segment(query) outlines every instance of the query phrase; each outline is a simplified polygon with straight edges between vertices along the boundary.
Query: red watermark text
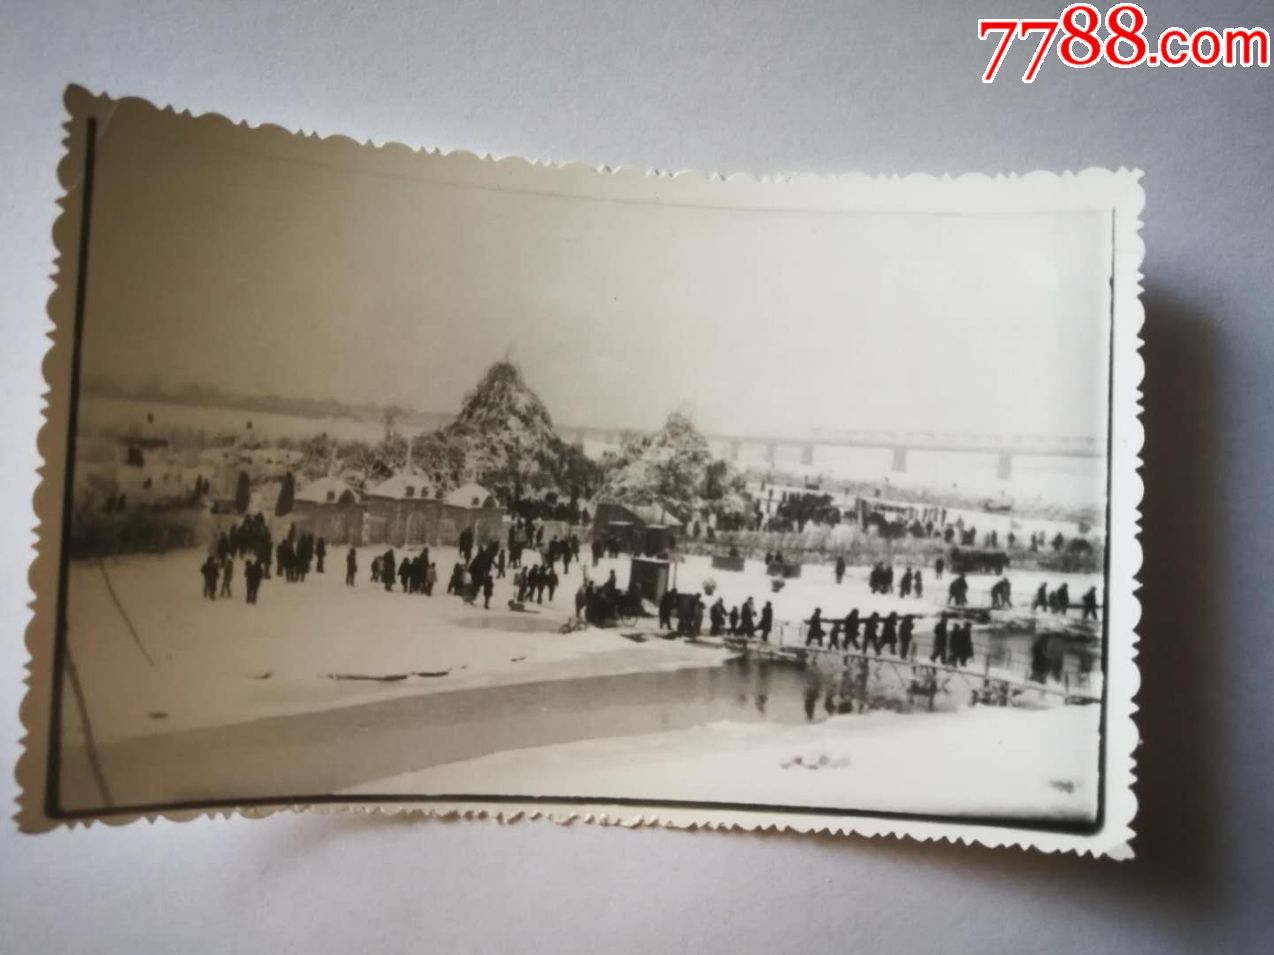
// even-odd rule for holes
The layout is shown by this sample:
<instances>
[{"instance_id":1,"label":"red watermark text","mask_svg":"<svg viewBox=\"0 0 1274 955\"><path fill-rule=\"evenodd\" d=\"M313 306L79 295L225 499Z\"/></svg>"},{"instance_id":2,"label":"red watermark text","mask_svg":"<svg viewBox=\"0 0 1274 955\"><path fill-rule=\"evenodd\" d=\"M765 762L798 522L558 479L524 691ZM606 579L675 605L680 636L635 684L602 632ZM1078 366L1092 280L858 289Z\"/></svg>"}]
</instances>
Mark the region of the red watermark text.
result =
<instances>
[{"instance_id":1,"label":"red watermark text","mask_svg":"<svg viewBox=\"0 0 1274 955\"><path fill-rule=\"evenodd\" d=\"M1139 66L1179 68L1190 65L1202 67L1270 67L1270 33L1262 27L1200 28L1190 31L1180 27L1168 27L1155 34L1148 30L1148 15L1140 5L1127 1L1110 7L1105 16L1091 3L1074 3L1066 7L1057 19L979 19L978 39L998 38L982 78L984 84L995 81L1015 40L1034 40L1036 44L1022 77L1024 83L1033 83L1050 50L1055 49L1063 64L1080 70L1104 61L1123 70Z\"/></svg>"}]
</instances>

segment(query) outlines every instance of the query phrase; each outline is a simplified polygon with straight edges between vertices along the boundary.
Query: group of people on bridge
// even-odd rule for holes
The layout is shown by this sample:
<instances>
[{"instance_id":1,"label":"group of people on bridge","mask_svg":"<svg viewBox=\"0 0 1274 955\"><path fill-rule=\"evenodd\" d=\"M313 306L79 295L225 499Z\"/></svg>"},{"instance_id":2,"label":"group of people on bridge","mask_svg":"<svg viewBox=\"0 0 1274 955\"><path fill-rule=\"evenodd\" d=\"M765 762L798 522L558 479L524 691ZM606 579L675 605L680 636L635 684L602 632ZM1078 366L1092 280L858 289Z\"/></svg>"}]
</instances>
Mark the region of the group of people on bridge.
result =
<instances>
[{"instance_id":1,"label":"group of people on bridge","mask_svg":"<svg viewBox=\"0 0 1274 955\"><path fill-rule=\"evenodd\" d=\"M1055 590L1049 590L1047 583L1041 583L1035 594L1031 607L1031 611L1045 611L1056 614L1067 615L1072 605L1067 582L1063 582ZM1098 620L1098 599L1096 586L1092 586L1083 595L1080 602L1083 620Z\"/></svg>"}]
</instances>

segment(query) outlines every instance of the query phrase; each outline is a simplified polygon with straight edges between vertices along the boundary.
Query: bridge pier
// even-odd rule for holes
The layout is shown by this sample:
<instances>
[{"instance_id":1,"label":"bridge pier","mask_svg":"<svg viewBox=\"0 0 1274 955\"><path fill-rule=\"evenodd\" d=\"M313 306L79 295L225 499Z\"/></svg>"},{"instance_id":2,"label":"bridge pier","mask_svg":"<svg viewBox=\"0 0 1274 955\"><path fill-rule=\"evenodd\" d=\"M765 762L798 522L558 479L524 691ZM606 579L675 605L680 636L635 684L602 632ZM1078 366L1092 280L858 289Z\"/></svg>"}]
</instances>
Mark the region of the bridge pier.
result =
<instances>
[{"instance_id":1,"label":"bridge pier","mask_svg":"<svg viewBox=\"0 0 1274 955\"><path fill-rule=\"evenodd\" d=\"M1004 480L1010 479L1012 475L1012 454L1007 452L1003 452L998 455L997 472L998 478Z\"/></svg>"},{"instance_id":2,"label":"bridge pier","mask_svg":"<svg viewBox=\"0 0 1274 955\"><path fill-rule=\"evenodd\" d=\"M892 450L892 471L895 473L905 473L907 469L907 457L908 449L905 447L894 447Z\"/></svg>"}]
</instances>

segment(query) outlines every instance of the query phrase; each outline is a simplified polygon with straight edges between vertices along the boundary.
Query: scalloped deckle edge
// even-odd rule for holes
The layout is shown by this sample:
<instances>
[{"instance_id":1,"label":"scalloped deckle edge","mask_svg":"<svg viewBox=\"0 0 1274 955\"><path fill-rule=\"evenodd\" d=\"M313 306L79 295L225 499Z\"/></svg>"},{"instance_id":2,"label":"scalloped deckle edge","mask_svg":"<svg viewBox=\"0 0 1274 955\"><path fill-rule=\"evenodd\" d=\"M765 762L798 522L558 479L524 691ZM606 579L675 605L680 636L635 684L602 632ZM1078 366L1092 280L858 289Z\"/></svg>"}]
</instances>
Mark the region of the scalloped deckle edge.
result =
<instances>
[{"instance_id":1,"label":"scalloped deckle edge","mask_svg":"<svg viewBox=\"0 0 1274 955\"><path fill-rule=\"evenodd\" d=\"M366 145L342 136L322 137L268 125L237 124L220 115L168 112L231 136L250 128L281 151L319 151L340 167L346 157L375 155L384 164L501 189L544 190L545 170L553 170L552 193L732 207L908 212L1109 211L1112 224L1112 352L1108 631L1104 744L1104 812L1100 828L1084 834L951 821L935 822L861 814L854 816L724 809L709 804L687 808L507 802L344 802L227 806L72 818L59 811L48 785L50 720L55 654L67 443L84 187L87 118L96 117L99 143L117 108L143 100L114 100L71 85L66 92L65 152L57 171L63 191L52 235L56 251L55 287L48 301L51 345L42 365L48 390L38 445L43 463L34 502L39 540L28 578L36 596L26 638L29 655L26 692L20 712L25 734L16 773L19 786L17 822L28 833L95 821L121 825L139 818L181 820L237 814L260 818L281 811L346 812L512 821L529 819L636 827L792 832L910 838L1130 859L1136 810L1134 753L1140 739L1133 717L1138 686L1136 631L1141 609L1135 591L1140 566L1141 448L1142 328L1145 314L1140 299L1144 247L1139 235L1144 198L1139 171L1088 169L1075 173L1033 172L1023 176L875 177L863 174L756 177L538 163L412 148L400 144Z\"/></svg>"}]
</instances>

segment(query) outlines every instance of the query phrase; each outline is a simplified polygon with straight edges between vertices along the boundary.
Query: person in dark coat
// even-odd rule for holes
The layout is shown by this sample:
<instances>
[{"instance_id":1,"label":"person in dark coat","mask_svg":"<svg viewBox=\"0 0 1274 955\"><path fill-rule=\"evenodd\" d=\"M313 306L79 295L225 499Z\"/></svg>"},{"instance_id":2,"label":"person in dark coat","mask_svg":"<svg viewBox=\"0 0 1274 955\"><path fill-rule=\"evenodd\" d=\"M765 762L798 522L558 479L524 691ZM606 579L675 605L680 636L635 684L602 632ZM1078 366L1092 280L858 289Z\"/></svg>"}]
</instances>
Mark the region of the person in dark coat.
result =
<instances>
[{"instance_id":1,"label":"person in dark coat","mask_svg":"<svg viewBox=\"0 0 1274 955\"><path fill-rule=\"evenodd\" d=\"M940 556L935 561L935 579L939 581L942 580L945 567L945 559Z\"/></svg>"},{"instance_id":2,"label":"person in dark coat","mask_svg":"<svg viewBox=\"0 0 1274 955\"><path fill-rule=\"evenodd\" d=\"M912 644L916 616L912 614L907 614L902 617L899 629L899 651L900 655L904 660L909 658Z\"/></svg>"},{"instance_id":3,"label":"person in dark coat","mask_svg":"<svg viewBox=\"0 0 1274 955\"><path fill-rule=\"evenodd\" d=\"M1098 620L1098 603L1095 586L1089 588L1082 597L1082 619L1085 620L1091 619Z\"/></svg>"},{"instance_id":4,"label":"person in dark coat","mask_svg":"<svg viewBox=\"0 0 1274 955\"><path fill-rule=\"evenodd\" d=\"M391 548L382 555L381 572L382 581L386 592L392 592L396 571L398 566L394 552Z\"/></svg>"},{"instance_id":5,"label":"person in dark coat","mask_svg":"<svg viewBox=\"0 0 1274 955\"><path fill-rule=\"evenodd\" d=\"M729 617L729 633L732 635L737 635L739 631L739 610L737 606L730 608Z\"/></svg>"},{"instance_id":6,"label":"person in dark coat","mask_svg":"<svg viewBox=\"0 0 1274 955\"><path fill-rule=\"evenodd\" d=\"M761 640L768 643L770 634L773 626L773 611L771 603L767 601L761 611L758 627L761 635Z\"/></svg>"},{"instance_id":7,"label":"person in dark coat","mask_svg":"<svg viewBox=\"0 0 1274 955\"><path fill-rule=\"evenodd\" d=\"M858 637L860 624L859 611L854 607L846 616L843 625L843 646L847 651L851 646L856 650L860 648Z\"/></svg>"},{"instance_id":8,"label":"person in dark coat","mask_svg":"<svg viewBox=\"0 0 1274 955\"><path fill-rule=\"evenodd\" d=\"M835 563L835 578L837 584L842 584L846 571L846 564L843 556L838 556Z\"/></svg>"},{"instance_id":9,"label":"person in dark coat","mask_svg":"<svg viewBox=\"0 0 1274 955\"><path fill-rule=\"evenodd\" d=\"M347 586L354 586L356 581L357 568L357 558L355 548L351 546L347 552L346 561L346 577L345 582Z\"/></svg>"},{"instance_id":10,"label":"person in dark coat","mask_svg":"<svg viewBox=\"0 0 1274 955\"><path fill-rule=\"evenodd\" d=\"M1070 605L1069 590L1068 584L1064 582L1059 587L1057 591L1057 604L1058 612L1065 616L1068 613Z\"/></svg>"},{"instance_id":11,"label":"person in dark coat","mask_svg":"<svg viewBox=\"0 0 1274 955\"><path fill-rule=\"evenodd\" d=\"M547 568L547 572L543 576L543 586L547 589L550 602L554 601L555 592L559 583L559 577L551 565Z\"/></svg>"},{"instance_id":12,"label":"person in dark coat","mask_svg":"<svg viewBox=\"0 0 1274 955\"><path fill-rule=\"evenodd\" d=\"M948 645L949 641L948 624L949 614L944 611L934 629L934 639L930 662L936 662L947 663L948 657Z\"/></svg>"},{"instance_id":13,"label":"person in dark coat","mask_svg":"<svg viewBox=\"0 0 1274 955\"><path fill-rule=\"evenodd\" d=\"M234 568L233 557L227 555L222 559L220 596L228 598L232 596L231 591L231 584Z\"/></svg>"},{"instance_id":14,"label":"person in dark coat","mask_svg":"<svg viewBox=\"0 0 1274 955\"><path fill-rule=\"evenodd\" d=\"M410 586L412 575L412 563L410 557L404 556L398 570L398 576L400 581L402 592L406 594L410 593Z\"/></svg>"},{"instance_id":15,"label":"person in dark coat","mask_svg":"<svg viewBox=\"0 0 1274 955\"><path fill-rule=\"evenodd\" d=\"M824 632L822 627L821 608L816 608L808 623L809 627L805 645L808 646L813 643L817 643L819 647L823 647Z\"/></svg>"},{"instance_id":16,"label":"person in dark coat","mask_svg":"<svg viewBox=\"0 0 1274 955\"><path fill-rule=\"evenodd\" d=\"M327 552L327 544L325 538L319 538L315 547L316 569L316 573L325 573L324 563Z\"/></svg>"},{"instance_id":17,"label":"person in dark coat","mask_svg":"<svg viewBox=\"0 0 1274 955\"><path fill-rule=\"evenodd\" d=\"M217 558L210 553L200 568L203 581L203 598L216 601L217 596L217 584L220 573Z\"/></svg>"},{"instance_id":18,"label":"person in dark coat","mask_svg":"<svg viewBox=\"0 0 1274 955\"><path fill-rule=\"evenodd\" d=\"M672 630L672 616L673 610L677 597L677 592L674 587L664 593L659 604L659 612L658 625L660 629Z\"/></svg>"},{"instance_id":19,"label":"person in dark coat","mask_svg":"<svg viewBox=\"0 0 1274 955\"><path fill-rule=\"evenodd\" d=\"M907 566L901 579L899 587L899 595L904 598L909 597L912 591L913 575L911 568Z\"/></svg>"},{"instance_id":20,"label":"person in dark coat","mask_svg":"<svg viewBox=\"0 0 1274 955\"><path fill-rule=\"evenodd\" d=\"M249 558L246 562L244 570L246 593L246 603L253 605L257 603L259 590L263 576L262 564L256 559Z\"/></svg>"},{"instance_id":21,"label":"person in dark coat","mask_svg":"<svg viewBox=\"0 0 1274 955\"><path fill-rule=\"evenodd\" d=\"M973 655L971 624L967 622L962 625L958 624L953 628L951 636L951 654L954 664L960 667L966 667L972 659Z\"/></svg>"},{"instance_id":22,"label":"person in dark coat","mask_svg":"<svg viewBox=\"0 0 1274 955\"><path fill-rule=\"evenodd\" d=\"M506 552L504 548L500 548L497 555L496 561L497 577L502 579L506 577Z\"/></svg>"},{"instance_id":23,"label":"person in dark coat","mask_svg":"<svg viewBox=\"0 0 1274 955\"><path fill-rule=\"evenodd\" d=\"M919 568L914 571L912 585L914 594L917 599L923 598L923 585L922 574Z\"/></svg>"},{"instance_id":24,"label":"person in dark coat","mask_svg":"<svg viewBox=\"0 0 1274 955\"><path fill-rule=\"evenodd\" d=\"M878 657L880 654L880 646L878 640L878 629L880 621L880 616L878 612L873 611L865 622L863 636L863 648L865 652L873 649Z\"/></svg>"},{"instance_id":25,"label":"person in dark coat","mask_svg":"<svg viewBox=\"0 0 1274 955\"><path fill-rule=\"evenodd\" d=\"M884 620L878 648L887 647L890 653L897 653L897 637L898 615L896 612L890 612Z\"/></svg>"},{"instance_id":26,"label":"person in dark coat","mask_svg":"<svg viewBox=\"0 0 1274 955\"><path fill-rule=\"evenodd\" d=\"M494 589L493 579L489 573L483 578L482 590L484 601L484 609L490 609L490 602Z\"/></svg>"},{"instance_id":27,"label":"person in dark coat","mask_svg":"<svg viewBox=\"0 0 1274 955\"><path fill-rule=\"evenodd\" d=\"M753 600L750 595L745 601L742 608L740 618L740 631L744 637L750 638L754 636L756 627L755 620L755 612Z\"/></svg>"},{"instance_id":28,"label":"person in dark coat","mask_svg":"<svg viewBox=\"0 0 1274 955\"><path fill-rule=\"evenodd\" d=\"M1049 597L1046 583L1041 583L1032 602L1031 608L1032 612L1039 610L1049 610Z\"/></svg>"},{"instance_id":29,"label":"person in dark coat","mask_svg":"<svg viewBox=\"0 0 1274 955\"><path fill-rule=\"evenodd\" d=\"M719 598L711 607L709 613L710 626L709 633L710 636L720 636L723 631L725 623L726 615L723 599Z\"/></svg>"}]
</instances>

